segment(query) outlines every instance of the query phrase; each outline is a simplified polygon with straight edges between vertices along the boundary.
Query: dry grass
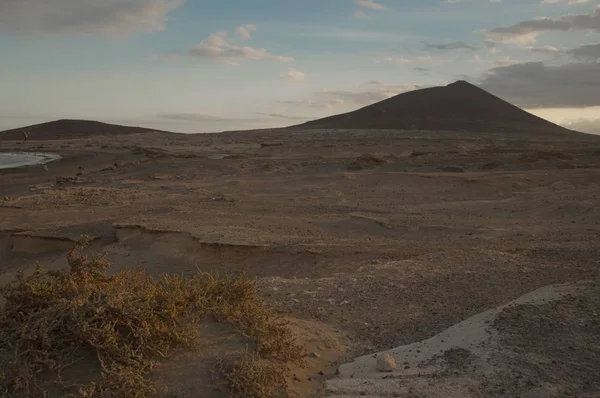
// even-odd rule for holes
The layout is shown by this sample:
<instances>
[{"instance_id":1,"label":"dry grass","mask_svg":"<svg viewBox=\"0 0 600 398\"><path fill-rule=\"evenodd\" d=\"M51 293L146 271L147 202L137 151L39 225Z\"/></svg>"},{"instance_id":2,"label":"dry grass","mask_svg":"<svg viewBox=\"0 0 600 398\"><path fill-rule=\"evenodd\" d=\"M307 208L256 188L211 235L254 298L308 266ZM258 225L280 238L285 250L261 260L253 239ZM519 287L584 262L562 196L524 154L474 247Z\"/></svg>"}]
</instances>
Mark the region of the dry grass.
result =
<instances>
[{"instance_id":1,"label":"dry grass","mask_svg":"<svg viewBox=\"0 0 600 398\"><path fill-rule=\"evenodd\" d=\"M282 370L279 365L275 362L263 359L256 353L246 351L234 358L224 359L215 366L216 376L222 378L229 385L232 396L247 397L270 397L285 396L285 388L287 379L290 375L289 369Z\"/></svg>"},{"instance_id":2,"label":"dry grass","mask_svg":"<svg viewBox=\"0 0 600 398\"><path fill-rule=\"evenodd\" d=\"M57 272L45 271L39 267L33 275L26 277L21 274L11 283L0 290L5 303L0 310L0 396L48 396L40 380L49 374L55 375L53 383L83 397L147 397L157 392L148 374L158 361L165 359L176 349L196 349L202 337L199 333L199 324L208 314L219 321L231 324L241 333L254 341L255 348L252 353L223 367L224 376L232 388L232 394L250 397L267 397L275 394L273 382L281 386L289 371L289 362L304 363L304 351L296 342L288 326L257 297L255 281L242 276L217 277L200 272L191 277L167 275L155 279L140 269L122 271L110 276L108 263L102 255L82 256L77 252L85 242L81 241L68 254L69 270ZM92 354L101 372L95 380L74 386L61 377L62 371L78 360L78 353Z\"/></svg>"}]
</instances>

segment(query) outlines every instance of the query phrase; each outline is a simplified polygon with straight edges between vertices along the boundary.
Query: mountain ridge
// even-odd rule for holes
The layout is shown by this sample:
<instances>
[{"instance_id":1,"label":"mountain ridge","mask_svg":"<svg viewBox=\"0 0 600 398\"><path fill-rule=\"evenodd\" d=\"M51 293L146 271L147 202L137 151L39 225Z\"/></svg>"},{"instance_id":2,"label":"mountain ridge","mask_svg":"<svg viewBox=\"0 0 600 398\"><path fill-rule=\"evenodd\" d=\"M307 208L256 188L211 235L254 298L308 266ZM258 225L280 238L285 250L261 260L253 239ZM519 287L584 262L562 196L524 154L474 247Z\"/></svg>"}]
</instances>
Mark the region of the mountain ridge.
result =
<instances>
[{"instance_id":1,"label":"mountain ridge","mask_svg":"<svg viewBox=\"0 0 600 398\"><path fill-rule=\"evenodd\" d=\"M59 139L82 138L96 136L110 136L157 132L164 133L169 133L171 132L141 127L113 124L90 120L68 119L59 119L53 121L36 124L13 129L6 130L0 132L0 140L20 140L24 138L23 133L29 132L28 139L35 140L50 140Z\"/></svg>"},{"instance_id":2,"label":"mountain ridge","mask_svg":"<svg viewBox=\"0 0 600 398\"><path fill-rule=\"evenodd\" d=\"M402 93L356 110L303 123L290 127L309 129L319 128L330 129L383 129L494 132L564 134L569 133L580 133L560 126L530 113L464 80L459 80L448 85L423 88Z\"/></svg>"}]
</instances>

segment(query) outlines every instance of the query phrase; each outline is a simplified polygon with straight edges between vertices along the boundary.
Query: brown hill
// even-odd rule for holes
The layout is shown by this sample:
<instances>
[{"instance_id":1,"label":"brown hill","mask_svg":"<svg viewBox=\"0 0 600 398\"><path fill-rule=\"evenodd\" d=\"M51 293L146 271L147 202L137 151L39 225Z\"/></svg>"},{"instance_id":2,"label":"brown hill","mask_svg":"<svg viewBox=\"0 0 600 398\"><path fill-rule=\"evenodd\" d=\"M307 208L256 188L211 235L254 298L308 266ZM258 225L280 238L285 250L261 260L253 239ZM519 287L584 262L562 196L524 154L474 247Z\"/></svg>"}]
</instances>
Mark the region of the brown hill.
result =
<instances>
[{"instance_id":1,"label":"brown hill","mask_svg":"<svg viewBox=\"0 0 600 398\"><path fill-rule=\"evenodd\" d=\"M332 116L308 122L293 127L299 128L348 129L396 129L487 132L507 132L557 134L573 133L573 132L527 112L465 81L458 81L446 86L421 89L403 93L352 112Z\"/></svg>"},{"instance_id":2,"label":"brown hill","mask_svg":"<svg viewBox=\"0 0 600 398\"><path fill-rule=\"evenodd\" d=\"M56 121L48 122L0 132L0 140L20 140L24 138L23 133L29 132L29 139L34 140L48 140L61 139L82 138L94 136L134 134L157 132L157 130L139 127L117 125L94 121L61 119Z\"/></svg>"}]
</instances>

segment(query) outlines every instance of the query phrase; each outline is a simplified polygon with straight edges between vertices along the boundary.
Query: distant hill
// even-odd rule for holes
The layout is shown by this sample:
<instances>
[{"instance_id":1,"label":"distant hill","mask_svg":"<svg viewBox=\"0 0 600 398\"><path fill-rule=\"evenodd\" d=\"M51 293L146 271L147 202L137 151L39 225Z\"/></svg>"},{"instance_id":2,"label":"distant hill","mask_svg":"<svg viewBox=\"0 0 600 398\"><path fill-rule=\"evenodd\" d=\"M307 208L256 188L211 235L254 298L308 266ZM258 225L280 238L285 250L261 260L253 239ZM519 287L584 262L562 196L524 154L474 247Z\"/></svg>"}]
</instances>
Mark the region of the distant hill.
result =
<instances>
[{"instance_id":1,"label":"distant hill","mask_svg":"<svg viewBox=\"0 0 600 398\"><path fill-rule=\"evenodd\" d=\"M426 88L403 93L352 112L332 116L304 123L293 127L311 129L395 129L488 132L562 134L574 132L531 114L499 98L472 84L461 80L446 86Z\"/></svg>"},{"instance_id":2,"label":"distant hill","mask_svg":"<svg viewBox=\"0 0 600 398\"><path fill-rule=\"evenodd\" d=\"M0 132L0 140L19 140L23 139L23 132L30 132L29 139L34 140L48 140L63 139L80 138L109 135L120 135L159 132L163 131L139 127L124 126L93 121L61 119L62 120L53 121Z\"/></svg>"}]
</instances>

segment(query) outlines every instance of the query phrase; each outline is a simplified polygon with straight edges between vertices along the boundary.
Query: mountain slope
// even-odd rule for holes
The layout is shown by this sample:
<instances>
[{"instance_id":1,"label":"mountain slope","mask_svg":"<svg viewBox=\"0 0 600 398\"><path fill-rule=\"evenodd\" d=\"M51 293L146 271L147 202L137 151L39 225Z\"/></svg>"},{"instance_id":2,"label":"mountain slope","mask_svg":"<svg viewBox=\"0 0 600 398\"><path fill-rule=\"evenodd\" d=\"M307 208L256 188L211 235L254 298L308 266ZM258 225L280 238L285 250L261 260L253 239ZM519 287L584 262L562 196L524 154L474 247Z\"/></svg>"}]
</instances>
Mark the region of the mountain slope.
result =
<instances>
[{"instance_id":1,"label":"mountain slope","mask_svg":"<svg viewBox=\"0 0 600 398\"><path fill-rule=\"evenodd\" d=\"M93 121L61 119L56 121L48 122L0 132L0 140L20 140L24 138L23 132L30 132L29 139L34 140L47 140L60 139L81 138L105 135L118 135L156 132L157 130L139 127L124 126Z\"/></svg>"},{"instance_id":2,"label":"mountain slope","mask_svg":"<svg viewBox=\"0 0 600 398\"><path fill-rule=\"evenodd\" d=\"M348 113L336 115L308 122L293 127L310 129L314 128L333 129L403 129L486 132L500 131L509 132L563 134L573 132L527 112L465 81L458 81L446 86L421 89L400 94L379 102Z\"/></svg>"}]
</instances>

